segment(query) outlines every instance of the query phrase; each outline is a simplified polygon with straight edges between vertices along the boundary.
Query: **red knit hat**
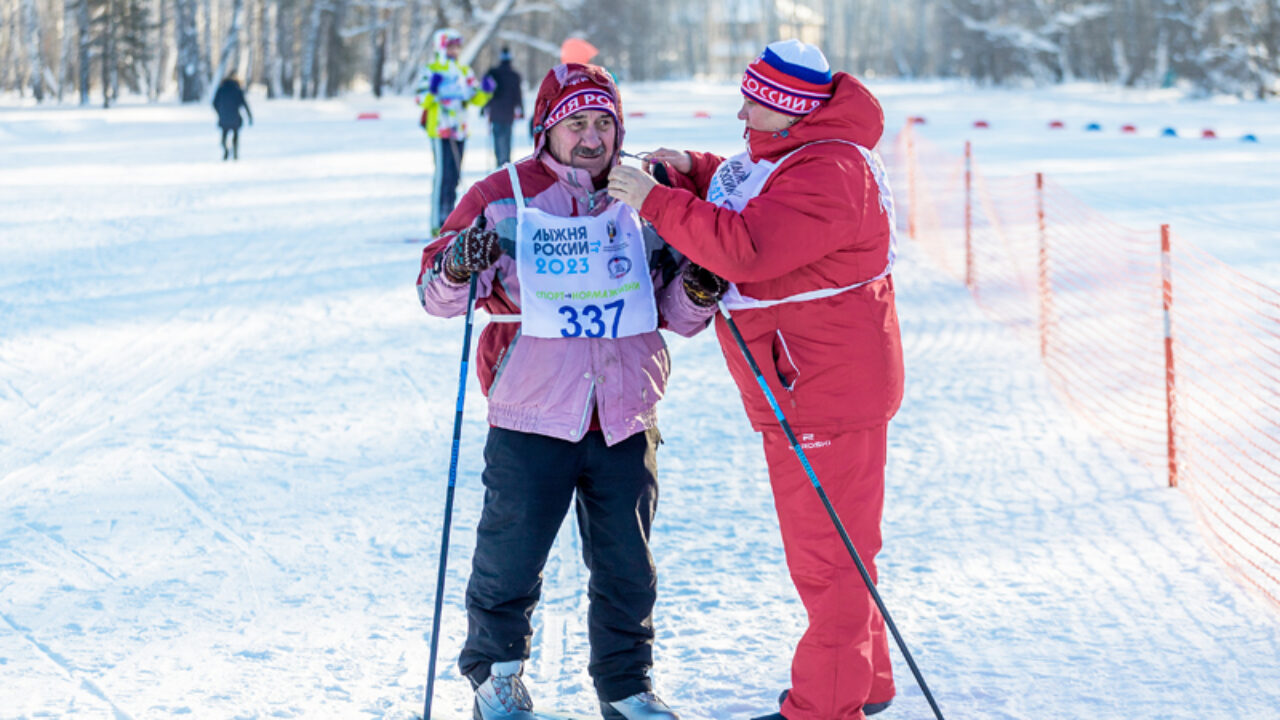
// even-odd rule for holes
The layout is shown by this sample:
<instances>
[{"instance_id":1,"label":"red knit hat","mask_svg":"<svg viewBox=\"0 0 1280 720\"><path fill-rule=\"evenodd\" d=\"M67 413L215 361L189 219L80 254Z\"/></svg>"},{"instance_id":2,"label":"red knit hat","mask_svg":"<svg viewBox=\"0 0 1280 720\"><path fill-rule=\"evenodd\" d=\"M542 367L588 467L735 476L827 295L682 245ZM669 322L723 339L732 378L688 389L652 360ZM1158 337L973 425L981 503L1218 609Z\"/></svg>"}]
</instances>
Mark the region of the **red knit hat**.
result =
<instances>
[{"instance_id":1,"label":"red knit hat","mask_svg":"<svg viewBox=\"0 0 1280 720\"><path fill-rule=\"evenodd\" d=\"M820 49L793 39L770 44L760 56L747 67L742 80L741 91L748 98L777 112L792 116L802 116L817 108L832 96L832 76L829 64Z\"/></svg>"},{"instance_id":2,"label":"red knit hat","mask_svg":"<svg viewBox=\"0 0 1280 720\"><path fill-rule=\"evenodd\" d=\"M536 149L540 149L547 130L571 115L586 110L597 110L612 115L619 130L618 142L621 142L622 123L621 101L617 88L608 72L603 67L587 64L569 63L556 66L547 73L540 87L535 105L533 130Z\"/></svg>"}]
</instances>

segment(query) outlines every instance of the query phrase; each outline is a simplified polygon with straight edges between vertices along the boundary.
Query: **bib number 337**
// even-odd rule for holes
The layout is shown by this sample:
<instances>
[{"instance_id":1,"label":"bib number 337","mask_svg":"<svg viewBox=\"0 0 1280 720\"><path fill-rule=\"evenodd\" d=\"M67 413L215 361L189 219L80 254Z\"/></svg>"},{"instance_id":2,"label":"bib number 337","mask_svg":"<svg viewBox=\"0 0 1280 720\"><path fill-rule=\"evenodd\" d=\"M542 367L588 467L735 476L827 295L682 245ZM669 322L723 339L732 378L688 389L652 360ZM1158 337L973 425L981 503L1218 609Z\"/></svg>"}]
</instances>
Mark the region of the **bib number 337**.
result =
<instances>
[{"instance_id":1,"label":"bib number 337","mask_svg":"<svg viewBox=\"0 0 1280 720\"><path fill-rule=\"evenodd\" d=\"M616 338L620 320L624 305L624 299L605 304L601 307L594 305L587 305L577 308L568 305L559 307L558 311L565 319L565 327L560 329L561 336L568 338L577 337L599 338L603 337Z\"/></svg>"}]
</instances>

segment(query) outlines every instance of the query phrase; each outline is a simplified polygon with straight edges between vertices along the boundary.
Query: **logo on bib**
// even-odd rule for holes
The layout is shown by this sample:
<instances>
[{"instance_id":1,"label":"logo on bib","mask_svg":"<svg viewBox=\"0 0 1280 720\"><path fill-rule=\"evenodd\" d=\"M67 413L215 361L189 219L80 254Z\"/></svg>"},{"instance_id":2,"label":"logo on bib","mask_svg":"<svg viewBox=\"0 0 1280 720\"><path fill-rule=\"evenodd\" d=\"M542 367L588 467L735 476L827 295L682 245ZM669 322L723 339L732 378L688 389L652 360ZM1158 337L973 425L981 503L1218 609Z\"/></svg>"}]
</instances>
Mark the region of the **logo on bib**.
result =
<instances>
[{"instance_id":1,"label":"logo on bib","mask_svg":"<svg viewBox=\"0 0 1280 720\"><path fill-rule=\"evenodd\" d=\"M542 228L535 233L532 239L533 252L535 256L552 256L585 255L590 251L586 227L570 227L568 228Z\"/></svg>"},{"instance_id":2,"label":"logo on bib","mask_svg":"<svg viewBox=\"0 0 1280 720\"><path fill-rule=\"evenodd\" d=\"M737 188L750 174L750 173L739 160L731 159L716 173L708 197L709 202L718 203L726 197L733 194Z\"/></svg>"},{"instance_id":3,"label":"logo on bib","mask_svg":"<svg viewBox=\"0 0 1280 720\"><path fill-rule=\"evenodd\" d=\"M632 266L631 260L625 256L615 256L609 260L607 265L611 277L615 279L620 279L628 274Z\"/></svg>"}]
</instances>

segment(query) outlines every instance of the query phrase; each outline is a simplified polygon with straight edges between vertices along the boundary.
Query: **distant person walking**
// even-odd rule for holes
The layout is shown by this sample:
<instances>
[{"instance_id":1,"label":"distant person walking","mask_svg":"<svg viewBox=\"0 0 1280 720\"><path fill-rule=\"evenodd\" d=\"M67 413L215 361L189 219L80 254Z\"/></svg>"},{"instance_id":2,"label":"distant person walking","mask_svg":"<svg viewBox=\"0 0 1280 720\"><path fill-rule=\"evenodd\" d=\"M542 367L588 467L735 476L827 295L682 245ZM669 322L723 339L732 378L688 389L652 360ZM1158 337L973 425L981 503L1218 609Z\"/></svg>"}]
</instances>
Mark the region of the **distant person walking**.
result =
<instances>
[{"instance_id":1,"label":"distant person walking","mask_svg":"<svg viewBox=\"0 0 1280 720\"><path fill-rule=\"evenodd\" d=\"M486 79L491 79L494 85L493 96L483 110L490 122L496 163L500 167L510 161L513 122L524 117L521 76L511 65L512 57L509 47L502 47L499 63L486 73Z\"/></svg>"},{"instance_id":2,"label":"distant person walking","mask_svg":"<svg viewBox=\"0 0 1280 720\"><path fill-rule=\"evenodd\" d=\"M226 76L215 93L212 104L219 116L218 123L221 130L221 144L223 151L223 160L234 159L238 160L238 136L242 123L240 109L243 109L250 125L253 125L252 114L234 70ZM230 132L233 144L228 149L227 138Z\"/></svg>"},{"instance_id":3,"label":"distant person walking","mask_svg":"<svg viewBox=\"0 0 1280 720\"><path fill-rule=\"evenodd\" d=\"M420 123L431 140L434 163L434 174L430 225L432 236L438 234L440 228L455 206L467 131L466 107L484 107L493 89L491 81L478 82L470 67L459 62L463 39L458 31L446 28L435 32L432 43L435 53L433 61L424 68L416 92L418 102L423 111Z\"/></svg>"}]
</instances>

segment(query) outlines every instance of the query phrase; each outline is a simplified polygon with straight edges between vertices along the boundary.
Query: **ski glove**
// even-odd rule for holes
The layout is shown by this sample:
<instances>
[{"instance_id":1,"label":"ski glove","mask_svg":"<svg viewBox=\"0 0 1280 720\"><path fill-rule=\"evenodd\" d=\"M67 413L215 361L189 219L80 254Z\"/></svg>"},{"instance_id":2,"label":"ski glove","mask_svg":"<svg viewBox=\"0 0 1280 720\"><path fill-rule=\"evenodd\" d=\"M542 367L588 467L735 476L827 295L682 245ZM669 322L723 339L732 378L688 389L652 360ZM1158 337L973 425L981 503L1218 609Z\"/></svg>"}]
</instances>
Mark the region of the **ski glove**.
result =
<instances>
[{"instance_id":1,"label":"ski glove","mask_svg":"<svg viewBox=\"0 0 1280 720\"><path fill-rule=\"evenodd\" d=\"M460 233L446 251L447 256L443 265L443 271L450 280L456 283L467 282L472 274L481 272L491 266L502 254L498 234L481 226L473 225Z\"/></svg>"},{"instance_id":2,"label":"ski glove","mask_svg":"<svg viewBox=\"0 0 1280 720\"><path fill-rule=\"evenodd\" d=\"M684 270L682 274L682 281L684 290L693 303L701 307L708 307L716 305L728 289L728 281L712 272L694 263L690 263Z\"/></svg>"},{"instance_id":3,"label":"ski glove","mask_svg":"<svg viewBox=\"0 0 1280 720\"><path fill-rule=\"evenodd\" d=\"M493 93L497 86L496 80L491 75L486 75L483 79L481 86L482 90L487 93Z\"/></svg>"},{"instance_id":4,"label":"ski glove","mask_svg":"<svg viewBox=\"0 0 1280 720\"><path fill-rule=\"evenodd\" d=\"M440 87L444 79L444 75L438 72L433 72L430 79L429 86L429 90L430 94L435 95L438 93Z\"/></svg>"}]
</instances>

